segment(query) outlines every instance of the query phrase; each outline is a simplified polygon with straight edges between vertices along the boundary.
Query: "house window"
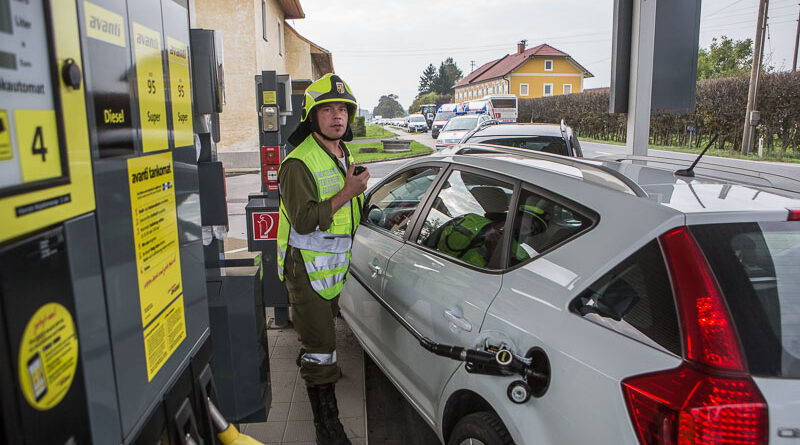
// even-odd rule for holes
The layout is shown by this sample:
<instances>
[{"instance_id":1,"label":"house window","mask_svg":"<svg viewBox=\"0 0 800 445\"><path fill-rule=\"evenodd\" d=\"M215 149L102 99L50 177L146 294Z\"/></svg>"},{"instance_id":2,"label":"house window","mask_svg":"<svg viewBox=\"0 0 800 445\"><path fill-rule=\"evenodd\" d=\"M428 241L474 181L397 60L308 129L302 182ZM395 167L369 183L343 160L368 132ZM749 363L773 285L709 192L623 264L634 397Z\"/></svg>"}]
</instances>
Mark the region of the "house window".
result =
<instances>
[{"instance_id":1,"label":"house window","mask_svg":"<svg viewBox=\"0 0 800 445\"><path fill-rule=\"evenodd\" d=\"M529 84L520 84L520 96L528 96L529 94Z\"/></svg>"},{"instance_id":2,"label":"house window","mask_svg":"<svg viewBox=\"0 0 800 445\"><path fill-rule=\"evenodd\" d=\"M262 37L264 41L268 41L267 32L267 4L266 0L262 0Z\"/></svg>"},{"instance_id":3,"label":"house window","mask_svg":"<svg viewBox=\"0 0 800 445\"><path fill-rule=\"evenodd\" d=\"M563 87L563 94L567 95L572 93L572 85L570 84L564 84Z\"/></svg>"},{"instance_id":4,"label":"house window","mask_svg":"<svg viewBox=\"0 0 800 445\"><path fill-rule=\"evenodd\" d=\"M283 32L281 20L278 20L278 28L277 26L278 34L278 52L281 57L283 54Z\"/></svg>"},{"instance_id":5,"label":"house window","mask_svg":"<svg viewBox=\"0 0 800 445\"><path fill-rule=\"evenodd\" d=\"M553 95L553 84L551 83L547 83L543 85L543 96L547 97Z\"/></svg>"},{"instance_id":6,"label":"house window","mask_svg":"<svg viewBox=\"0 0 800 445\"><path fill-rule=\"evenodd\" d=\"M544 63L544 70L547 71L553 71L553 60L545 60Z\"/></svg>"}]
</instances>

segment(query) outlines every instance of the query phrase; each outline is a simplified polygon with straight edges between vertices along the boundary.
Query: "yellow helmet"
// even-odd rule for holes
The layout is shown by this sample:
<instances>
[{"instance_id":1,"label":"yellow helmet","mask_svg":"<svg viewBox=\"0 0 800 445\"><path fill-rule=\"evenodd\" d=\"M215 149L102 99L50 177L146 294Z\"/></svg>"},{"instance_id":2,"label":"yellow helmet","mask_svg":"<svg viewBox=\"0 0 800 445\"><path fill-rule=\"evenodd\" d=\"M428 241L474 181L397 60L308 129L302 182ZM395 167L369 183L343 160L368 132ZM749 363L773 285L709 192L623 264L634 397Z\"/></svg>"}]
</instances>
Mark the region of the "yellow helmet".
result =
<instances>
[{"instance_id":1,"label":"yellow helmet","mask_svg":"<svg viewBox=\"0 0 800 445\"><path fill-rule=\"evenodd\" d=\"M341 140L350 142L353 138L351 126L355 119L358 106L356 100L349 87L338 75L329 73L311 84L305 91L301 119L299 124L288 139L289 143L296 147L313 131L318 131L316 122L312 122L308 119L314 107L328 102L341 102L347 104L349 121L346 131Z\"/></svg>"},{"instance_id":2,"label":"yellow helmet","mask_svg":"<svg viewBox=\"0 0 800 445\"><path fill-rule=\"evenodd\" d=\"M356 111L358 106L356 100L349 87L338 75L329 73L311 84L305 91L301 121L305 123L313 108L323 103L336 102L342 102L348 105L349 112L349 123L352 124L355 120Z\"/></svg>"}]
</instances>

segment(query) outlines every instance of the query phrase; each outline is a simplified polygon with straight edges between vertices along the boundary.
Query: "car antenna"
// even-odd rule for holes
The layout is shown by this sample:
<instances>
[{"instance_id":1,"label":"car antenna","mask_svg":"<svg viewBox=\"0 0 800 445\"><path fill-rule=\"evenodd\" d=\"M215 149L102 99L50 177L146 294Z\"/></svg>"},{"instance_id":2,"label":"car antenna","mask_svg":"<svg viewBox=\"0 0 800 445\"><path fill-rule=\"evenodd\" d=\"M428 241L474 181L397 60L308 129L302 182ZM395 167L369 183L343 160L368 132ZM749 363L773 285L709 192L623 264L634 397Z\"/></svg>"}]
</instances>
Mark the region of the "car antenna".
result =
<instances>
[{"instance_id":1,"label":"car antenna","mask_svg":"<svg viewBox=\"0 0 800 445\"><path fill-rule=\"evenodd\" d=\"M696 165L706 152L717 139L719 134L715 134L714 136L699 155L688 169L681 169L674 172L675 175L687 177L694 177L695 175L693 170Z\"/></svg>"}]
</instances>

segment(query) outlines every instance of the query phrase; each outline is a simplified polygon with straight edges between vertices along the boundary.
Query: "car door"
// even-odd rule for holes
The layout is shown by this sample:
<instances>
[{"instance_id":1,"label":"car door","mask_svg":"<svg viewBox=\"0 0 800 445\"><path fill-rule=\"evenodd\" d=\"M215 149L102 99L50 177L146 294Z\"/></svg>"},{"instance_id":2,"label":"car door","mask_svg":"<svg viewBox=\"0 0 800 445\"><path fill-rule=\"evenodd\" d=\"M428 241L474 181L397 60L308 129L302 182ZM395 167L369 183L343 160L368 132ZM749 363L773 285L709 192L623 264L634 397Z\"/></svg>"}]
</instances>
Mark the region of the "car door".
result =
<instances>
[{"instance_id":1,"label":"car door","mask_svg":"<svg viewBox=\"0 0 800 445\"><path fill-rule=\"evenodd\" d=\"M503 257L501 253L505 238L508 210L515 188L515 181L476 170L455 168L450 171L422 212L408 241L391 257L385 274L384 301L389 307L422 335L436 343L472 347L480 330L486 310L500 289ZM434 355L421 347L418 341L396 321L381 325L379 337L387 340L386 361L384 365L390 375L428 420L433 423L444 384L460 364L455 361ZM477 235L466 241L455 236L471 230Z\"/></svg>"},{"instance_id":2,"label":"car door","mask_svg":"<svg viewBox=\"0 0 800 445\"><path fill-rule=\"evenodd\" d=\"M389 259L402 245L406 233L409 229L420 204L436 182L437 176L443 169L443 164L426 164L405 169L375 186L366 197L363 218L354 238L350 272L350 278L345 285L340 303L341 309L352 329L373 355L379 360L385 342L377 335L381 324L386 322L386 315L373 295L381 295L385 270Z\"/></svg>"}]
</instances>

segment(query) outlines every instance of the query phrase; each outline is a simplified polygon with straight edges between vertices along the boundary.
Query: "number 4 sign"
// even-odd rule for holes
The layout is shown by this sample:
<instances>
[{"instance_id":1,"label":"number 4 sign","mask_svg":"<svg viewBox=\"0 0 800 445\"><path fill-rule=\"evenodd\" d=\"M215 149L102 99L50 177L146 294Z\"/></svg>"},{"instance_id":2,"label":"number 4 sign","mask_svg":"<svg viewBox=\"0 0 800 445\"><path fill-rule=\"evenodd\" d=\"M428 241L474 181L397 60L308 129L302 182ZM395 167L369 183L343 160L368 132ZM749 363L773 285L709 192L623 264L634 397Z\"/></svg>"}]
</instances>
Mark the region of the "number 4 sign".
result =
<instances>
[{"instance_id":1,"label":"number 4 sign","mask_svg":"<svg viewBox=\"0 0 800 445\"><path fill-rule=\"evenodd\" d=\"M253 212L251 215L252 220L253 240L261 241L268 240L273 240L277 238L278 226L278 218L279 220L278 212Z\"/></svg>"}]
</instances>

